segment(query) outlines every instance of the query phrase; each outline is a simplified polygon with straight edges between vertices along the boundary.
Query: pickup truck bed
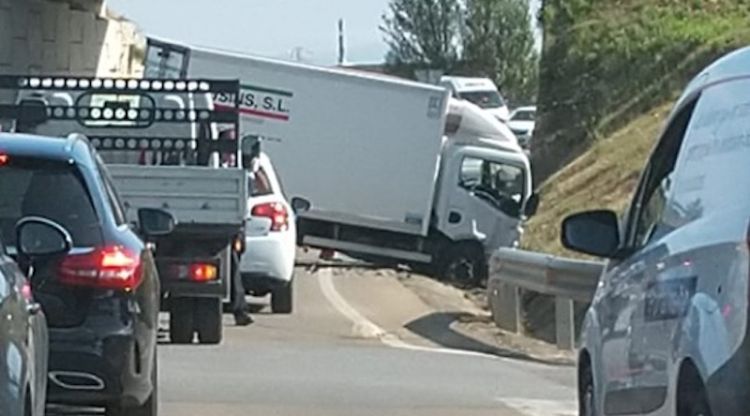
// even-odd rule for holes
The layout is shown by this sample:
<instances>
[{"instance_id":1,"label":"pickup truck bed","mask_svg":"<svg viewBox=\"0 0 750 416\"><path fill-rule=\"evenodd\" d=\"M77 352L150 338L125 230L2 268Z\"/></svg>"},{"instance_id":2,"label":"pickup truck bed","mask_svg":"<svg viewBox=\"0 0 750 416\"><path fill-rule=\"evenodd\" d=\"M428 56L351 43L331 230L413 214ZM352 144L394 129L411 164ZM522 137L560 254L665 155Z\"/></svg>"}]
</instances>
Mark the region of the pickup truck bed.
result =
<instances>
[{"instance_id":1,"label":"pickup truck bed","mask_svg":"<svg viewBox=\"0 0 750 416\"><path fill-rule=\"evenodd\" d=\"M121 165L109 165L108 167L120 197L123 201L129 222L136 220L137 210L144 207L164 209L172 213L178 221L178 229L187 227L207 230L213 226L234 227L235 234L243 225L247 211L247 202L245 198L247 187L247 176L242 169L219 169L204 167Z\"/></svg>"}]
</instances>

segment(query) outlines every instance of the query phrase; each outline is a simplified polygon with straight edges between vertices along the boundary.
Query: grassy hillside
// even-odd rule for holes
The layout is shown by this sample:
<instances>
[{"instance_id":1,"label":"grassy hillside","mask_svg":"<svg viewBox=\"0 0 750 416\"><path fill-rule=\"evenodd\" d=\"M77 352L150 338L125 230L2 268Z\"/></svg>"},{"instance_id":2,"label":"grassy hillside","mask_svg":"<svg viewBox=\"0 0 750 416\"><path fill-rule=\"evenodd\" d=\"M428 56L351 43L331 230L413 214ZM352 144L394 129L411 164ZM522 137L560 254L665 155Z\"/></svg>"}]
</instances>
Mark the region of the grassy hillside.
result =
<instances>
[{"instance_id":1,"label":"grassy hillside","mask_svg":"<svg viewBox=\"0 0 750 416\"><path fill-rule=\"evenodd\" d=\"M586 152L546 181L540 188L541 202L538 214L527 225L523 241L524 248L556 254L573 255L560 245L560 221L566 215L586 209L607 208L623 212L628 203L646 159L668 115L671 104L664 104L638 117L606 139L598 141Z\"/></svg>"},{"instance_id":2,"label":"grassy hillside","mask_svg":"<svg viewBox=\"0 0 750 416\"><path fill-rule=\"evenodd\" d=\"M750 0L545 0L543 14L545 34L540 72L540 90L539 97L540 121L533 141L535 169L538 178L545 179L585 150L595 141L608 136L649 109L665 101L707 63L735 48L750 43Z\"/></svg>"}]
</instances>

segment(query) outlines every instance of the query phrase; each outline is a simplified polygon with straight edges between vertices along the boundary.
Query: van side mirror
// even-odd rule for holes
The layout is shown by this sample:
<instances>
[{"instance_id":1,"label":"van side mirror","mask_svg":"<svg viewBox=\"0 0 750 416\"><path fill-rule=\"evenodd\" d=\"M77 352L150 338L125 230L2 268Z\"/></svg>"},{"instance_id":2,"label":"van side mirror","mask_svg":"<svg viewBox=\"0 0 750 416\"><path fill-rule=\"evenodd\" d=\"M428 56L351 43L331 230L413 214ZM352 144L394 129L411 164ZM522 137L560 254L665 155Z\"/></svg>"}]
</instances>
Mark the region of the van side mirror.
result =
<instances>
[{"instance_id":1,"label":"van side mirror","mask_svg":"<svg viewBox=\"0 0 750 416\"><path fill-rule=\"evenodd\" d=\"M538 193L533 193L528 199L525 205L524 210L524 215L526 218L530 218L536 215L539 205L540 201L540 197Z\"/></svg>"},{"instance_id":2,"label":"van side mirror","mask_svg":"<svg viewBox=\"0 0 750 416\"><path fill-rule=\"evenodd\" d=\"M164 236L170 234L174 229L176 225L176 221L172 214L161 209L147 208L140 208L138 211L138 221L140 230L145 236L152 237Z\"/></svg>"},{"instance_id":3,"label":"van side mirror","mask_svg":"<svg viewBox=\"0 0 750 416\"><path fill-rule=\"evenodd\" d=\"M310 201L300 197L293 197L291 201L291 205L293 210L295 214L308 211L311 207Z\"/></svg>"},{"instance_id":4,"label":"van side mirror","mask_svg":"<svg viewBox=\"0 0 750 416\"><path fill-rule=\"evenodd\" d=\"M620 234L617 214L608 210L600 210L580 213L569 216L563 221L561 233L563 246L574 251L605 258L617 258L620 245Z\"/></svg>"},{"instance_id":5,"label":"van side mirror","mask_svg":"<svg viewBox=\"0 0 750 416\"><path fill-rule=\"evenodd\" d=\"M39 217L27 217L20 220L16 227L16 240L17 252L23 256L31 259L41 257L61 255L67 253L72 248L73 244L72 237L66 229L54 221Z\"/></svg>"}]
</instances>

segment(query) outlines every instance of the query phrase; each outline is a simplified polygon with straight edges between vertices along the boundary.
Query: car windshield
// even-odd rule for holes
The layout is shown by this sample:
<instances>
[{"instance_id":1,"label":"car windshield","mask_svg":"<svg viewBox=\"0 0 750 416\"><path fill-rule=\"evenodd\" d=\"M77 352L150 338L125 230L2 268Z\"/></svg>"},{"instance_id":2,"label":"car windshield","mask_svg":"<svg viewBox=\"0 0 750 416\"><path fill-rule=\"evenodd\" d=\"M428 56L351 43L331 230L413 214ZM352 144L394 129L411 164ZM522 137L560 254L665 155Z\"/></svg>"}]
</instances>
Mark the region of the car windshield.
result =
<instances>
[{"instance_id":1,"label":"car windshield","mask_svg":"<svg viewBox=\"0 0 750 416\"><path fill-rule=\"evenodd\" d=\"M535 117L535 111L529 110L521 110L513 113L514 114L510 117L512 121L534 121Z\"/></svg>"},{"instance_id":2,"label":"car windshield","mask_svg":"<svg viewBox=\"0 0 750 416\"><path fill-rule=\"evenodd\" d=\"M8 163L0 167L0 231L4 244L15 246L15 224L24 217L43 217L57 222L69 231L76 246L85 247L95 246L101 242L100 224L83 179L75 167L65 163L32 158L16 158L11 155Z\"/></svg>"},{"instance_id":3,"label":"car windshield","mask_svg":"<svg viewBox=\"0 0 750 416\"><path fill-rule=\"evenodd\" d=\"M486 109L503 107L505 103L501 95L496 91L489 90L491 91L477 91L463 92L459 93L459 97L468 101L482 108Z\"/></svg>"}]
</instances>

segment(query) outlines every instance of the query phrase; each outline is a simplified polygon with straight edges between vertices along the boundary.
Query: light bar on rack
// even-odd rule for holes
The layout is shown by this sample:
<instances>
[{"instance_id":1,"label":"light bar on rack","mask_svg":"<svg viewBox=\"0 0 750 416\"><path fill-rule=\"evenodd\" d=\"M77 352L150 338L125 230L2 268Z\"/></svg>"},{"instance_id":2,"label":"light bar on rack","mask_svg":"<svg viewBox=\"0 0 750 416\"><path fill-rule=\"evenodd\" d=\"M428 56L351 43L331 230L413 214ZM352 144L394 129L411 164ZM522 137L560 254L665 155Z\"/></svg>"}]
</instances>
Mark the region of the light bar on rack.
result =
<instances>
[{"instance_id":1,"label":"light bar on rack","mask_svg":"<svg viewBox=\"0 0 750 416\"><path fill-rule=\"evenodd\" d=\"M38 76L0 75L0 89L29 90L78 91L149 93L236 93L239 81L229 80L205 79L192 79L186 80L164 79L107 78L68 76Z\"/></svg>"},{"instance_id":2,"label":"light bar on rack","mask_svg":"<svg viewBox=\"0 0 750 416\"><path fill-rule=\"evenodd\" d=\"M38 125L50 120L75 121L87 128L102 132L108 128L121 131L115 134L87 134L93 145L99 149L141 151L145 150L186 151L197 149L237 154L239 145L237 140L224 138L198 137L152 137L153 133L144 132L141 136L122 136L122 129L145 129L155 124L197 123L205 126L212 123L232 125L233 137L239 137L239 105L235 102L234 108L214 108L213 99L205 100L186 99L192 106L205 108L186 108L160 107L158 97L183 95L187 98L209 93L213 97L220 94L238 98L240 89L239 80L213 79L147 79L105 78L77 76L13 75L0 75L0 90L46 92L58 93L63 92L81 93L70 96L73 103L69 105L48 104L42 96L30 96L13 103L0 103L0 119L12 119L23 125ZM107 95L118 96L116 100L106 100ZM98 105L90 105L95 102L102 102ZM131 97L130 101L121 99ZM134 101L138 107L132 107Z\"/></svg>"}]
</instances>

